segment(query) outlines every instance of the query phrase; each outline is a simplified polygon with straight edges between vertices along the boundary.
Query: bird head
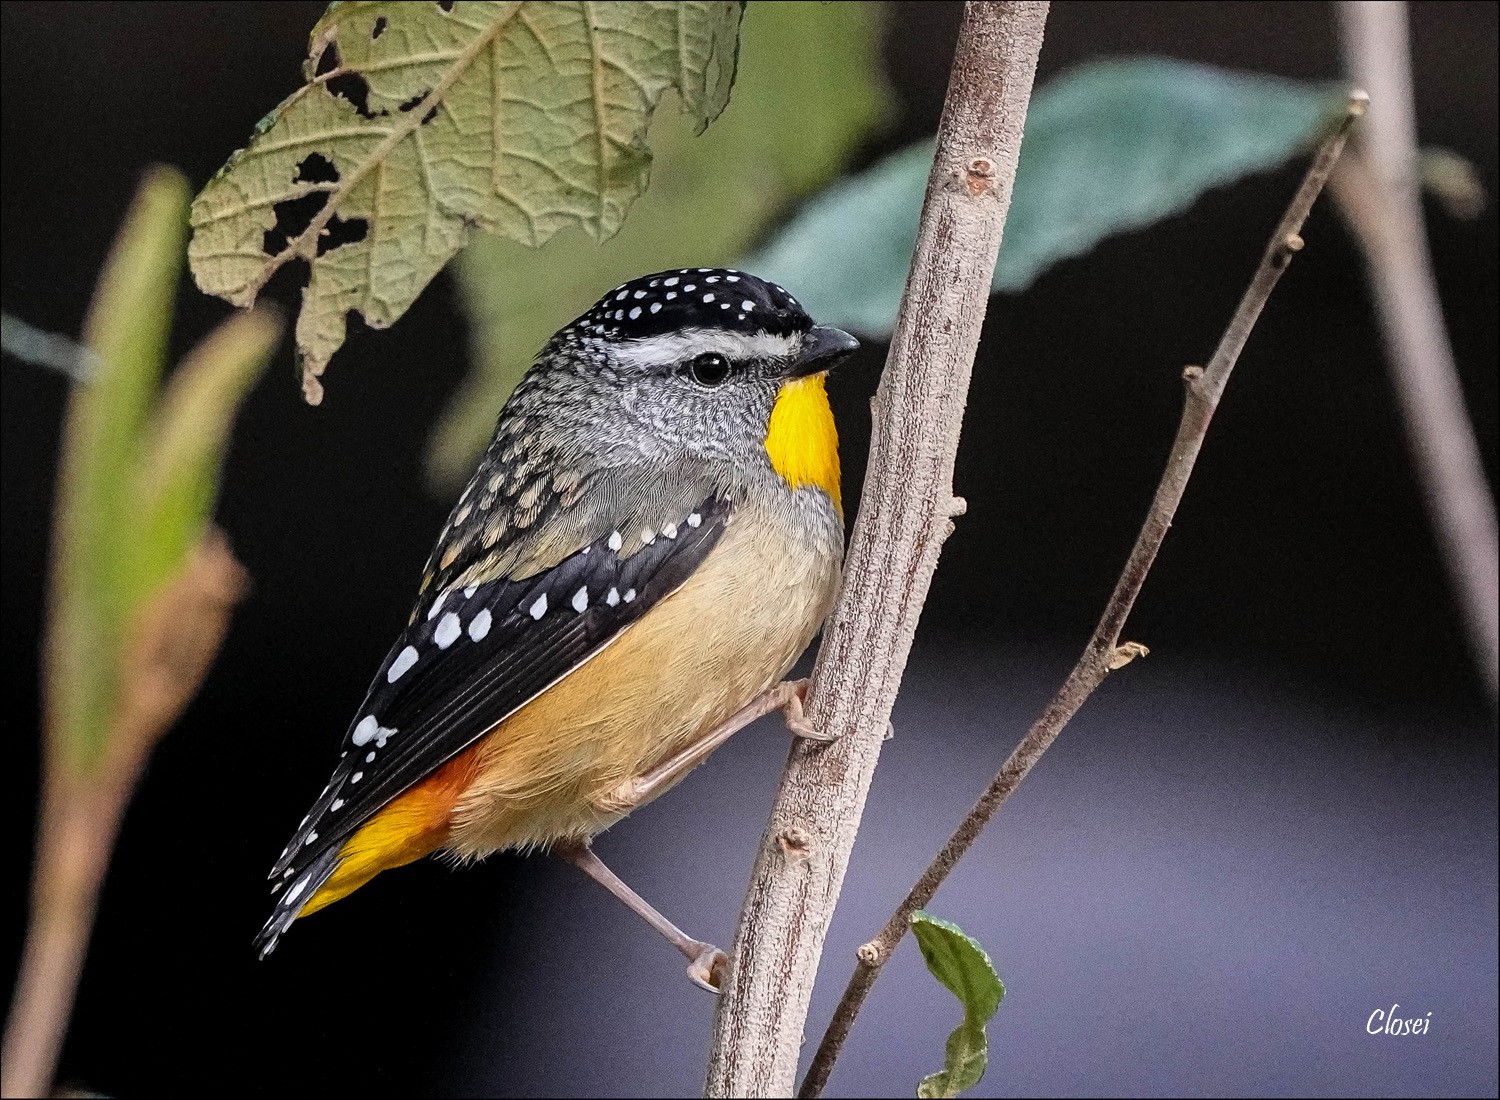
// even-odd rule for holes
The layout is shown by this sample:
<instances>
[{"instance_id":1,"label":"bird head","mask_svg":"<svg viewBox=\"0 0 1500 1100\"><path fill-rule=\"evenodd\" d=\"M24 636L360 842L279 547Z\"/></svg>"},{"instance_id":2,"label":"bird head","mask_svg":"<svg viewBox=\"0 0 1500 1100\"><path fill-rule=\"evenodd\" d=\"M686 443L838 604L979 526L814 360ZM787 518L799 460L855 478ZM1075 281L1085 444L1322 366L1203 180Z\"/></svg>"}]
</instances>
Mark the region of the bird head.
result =
<instances>
[{"instance_id":1,"label":"bird head","mask_svg":"<svg viewBox=\"0 0 1500 1100\"><path fill-rule=\"evenodd\" d=\"M639 431L648 431L655 442L702 452L708 457L738 457L766 445L779 411L814 400L826 407L822 379L826 372L859 347L857 339L838 328L816 325L794 297L779 285L740 271L717 268L673 269L641 277L613 289L553 337L537 362L545 371L570 376L583 399L603 404L595 425Z\"/></svg>"}]
</instances>

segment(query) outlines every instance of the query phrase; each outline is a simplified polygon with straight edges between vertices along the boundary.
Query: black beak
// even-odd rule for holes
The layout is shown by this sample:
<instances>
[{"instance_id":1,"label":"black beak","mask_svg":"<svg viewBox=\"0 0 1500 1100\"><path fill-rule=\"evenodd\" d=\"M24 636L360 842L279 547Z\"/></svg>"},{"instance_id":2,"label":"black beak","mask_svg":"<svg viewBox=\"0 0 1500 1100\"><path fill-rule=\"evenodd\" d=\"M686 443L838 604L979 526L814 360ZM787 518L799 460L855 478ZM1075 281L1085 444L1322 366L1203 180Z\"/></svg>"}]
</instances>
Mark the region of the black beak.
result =
<instances>
[{"instance_id":1,"label":"black beak","mask_svg":"<svg viewBox=\"0 0 1500 1100\"><path fill-rule=\"evenodd\" d=\"M831 326L815 326L804 335L801 348L789 372L789 377L803 377L827 371L860 347L859 341L847 332Z\"/></svg>"}]
</instances>

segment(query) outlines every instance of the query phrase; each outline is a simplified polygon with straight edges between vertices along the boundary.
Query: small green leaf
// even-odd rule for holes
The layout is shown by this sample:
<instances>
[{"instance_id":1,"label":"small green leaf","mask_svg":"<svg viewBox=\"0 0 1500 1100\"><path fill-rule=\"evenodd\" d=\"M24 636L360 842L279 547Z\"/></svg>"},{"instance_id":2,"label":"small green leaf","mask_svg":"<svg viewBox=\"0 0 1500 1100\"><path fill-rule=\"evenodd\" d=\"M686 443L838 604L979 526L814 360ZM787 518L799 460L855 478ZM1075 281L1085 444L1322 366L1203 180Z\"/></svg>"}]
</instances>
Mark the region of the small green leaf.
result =
<instances>
[{"instance_id":1,"label":"small green leaf","mask_svg":"<svg viewBox=\"0 0 1500 1100\"><path fill-rule=\"evenodd\" d=\"M1029 108L1016 183L993 285L995 291L1021 291L1052 264L1087 252L1108 236L1147 225L1188 208L1205 190L1278 165L1314 142L1342 111L1346 90L1156 58L1137 58L1088 64L1059 77L1037 92ZM813 317L879 338L891 333L915 242L916 226L931 164L931 141L903 149L818 196L743 266L793 287Z\"/></svg>"},{"instance_id":2,"label":"small green leaf","mask_svg":"<svg viewBox=\"0 0 1500 1100\"><path fill-rule=\"evenodd\" d=\"M982 1079L988 1062L988 1051L985 1025L994 1014L1004 996L1004 988L988 956L981 946L953 923L932 916L923 910L912 916L911 927L929 971L958 998L964 1010L964 1020L950 1035L946 1044L945 1069L923 1078L916 1093L922 1098L953 1097L974 1086Z\"/></svg>"},{"instance_id":3,"label":"small green leaf","mask_svg":"<svg viewBox=\"0 0 1500 1100\"><path fill-rule=\"evenodd\" d=\"M311 270L296 328L306 396L315 403L321 397L320 375L344 339L347 314L355 310L376 329L392 325L477 228L537 246L564 227L577 226L602 239L614 233L648 181L651 154L645 143L646 126L665 89L676 86L699 129L724 109L735 74L734 48L743 5L737 0L641 0L631 3L512 0L508 2L414 3L343 3L330 8L313 31L304 85L258 124L247 148L235 154L192 204L191 268L200 288L242 306L250 304L274 272L293 259L307 261Z\"/></svg>"},{"instance_id":4,"label":"small green leaf","mask_svg":"<svg viewBox=\"0 0 1500 1100\"><path fill-rule=\"evenodd\" d=\"M431 443L427 465L433 484L450 487L465 477L491 434L499 407L549 336L617 283L666 267L726 264L742 253L790 202L832 179L862 136L886 116L889 98L881 73L880 37L883 15L880 5L763 0L749 6L740 38L741 61L732 103L708 132L697 137L678 112L659 111L649 134L655 154L652 187L637 202L618 235L600 244L576 228L556 235L538 254L513 240L478 236L457 260L455 270L470 321L473 373L454 399Z\"/></svg>"}]
</instances>

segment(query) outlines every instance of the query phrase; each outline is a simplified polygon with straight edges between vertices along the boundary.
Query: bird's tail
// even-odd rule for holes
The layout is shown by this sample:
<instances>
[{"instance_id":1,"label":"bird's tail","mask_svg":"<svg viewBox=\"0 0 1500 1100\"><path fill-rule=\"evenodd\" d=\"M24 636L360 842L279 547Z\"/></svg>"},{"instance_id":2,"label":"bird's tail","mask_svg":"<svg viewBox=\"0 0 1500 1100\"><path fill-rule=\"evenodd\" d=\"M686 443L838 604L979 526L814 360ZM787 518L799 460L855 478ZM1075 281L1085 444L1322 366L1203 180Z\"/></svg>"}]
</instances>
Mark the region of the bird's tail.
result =
<instances>
[{"instance_id":1,"label":"bird's tail","mask_svg":"<svg viewBox=\"0 0 1500 1100\"><path fill-rule=\"evenodd\" d=\"M303 911L307 904L339 867L340 848L334 847L329 849L287 882L277 897L273 913L252 942L262 960L275 949L280 937Z\"/></svg>"},{"instance_id":2,"label":"bird's tail","mask_svg":"<svg viewBox=\"0 0 1500 1100\"><path fill-rule=\"evenodd\" d=\"M450 765L389 803L340 845L331 846L287 882L277 898L273 913L253 942L262 959L274 949L280 937L297 917L311 914L357 890L381 872L413 862L440 847L448 837L450 815L461 786L451 783Z\"/></svg>"}]
</instances>

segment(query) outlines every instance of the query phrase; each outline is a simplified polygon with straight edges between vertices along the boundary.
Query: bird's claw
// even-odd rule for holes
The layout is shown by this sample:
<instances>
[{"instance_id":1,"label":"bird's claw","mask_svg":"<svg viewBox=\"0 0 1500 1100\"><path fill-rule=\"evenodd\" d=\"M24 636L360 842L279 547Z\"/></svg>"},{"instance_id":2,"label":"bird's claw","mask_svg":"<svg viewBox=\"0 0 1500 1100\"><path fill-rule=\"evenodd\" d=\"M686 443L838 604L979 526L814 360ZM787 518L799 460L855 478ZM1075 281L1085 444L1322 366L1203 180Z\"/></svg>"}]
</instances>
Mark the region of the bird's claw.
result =
<instances>
[{"instance_id":1,"label":"bird's claw","mask_svg":"<svg viewBox=\"0 0 1500 1100\"><path fill-rule=\"evenodd\" d=\"M823 743L833 742L836 738L820 728L807 719L804 708L804 700L809 687L809 680L803 679L786 684L790 689L787 700L782 706L783 715L786 726L794 735L807 740Z\"/></svg>"}]
</instances>

